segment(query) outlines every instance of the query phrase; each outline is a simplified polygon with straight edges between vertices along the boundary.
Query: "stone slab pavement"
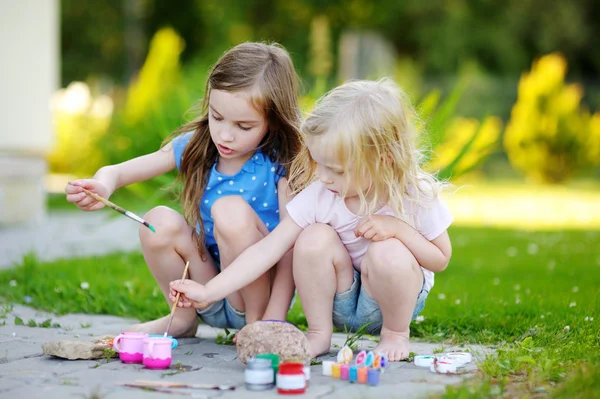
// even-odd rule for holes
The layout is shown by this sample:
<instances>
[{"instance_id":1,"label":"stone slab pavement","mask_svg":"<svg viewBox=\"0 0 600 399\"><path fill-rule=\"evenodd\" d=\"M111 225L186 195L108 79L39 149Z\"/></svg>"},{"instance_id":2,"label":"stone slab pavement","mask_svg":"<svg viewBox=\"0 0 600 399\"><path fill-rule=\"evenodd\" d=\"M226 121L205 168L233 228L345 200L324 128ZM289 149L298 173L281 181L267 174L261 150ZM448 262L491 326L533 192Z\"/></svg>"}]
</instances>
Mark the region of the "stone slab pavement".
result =
<instances>
[{"instance_id":1,"label":"stone slab pavement","mask_svg":"<svg viewBox=\"0 0 600 399\"><path fill-rule=\"evenodd\" d=\"M173 365L167 370L150 370L141 365L122 364L119 359L79 360L67 360L43 355L41 346L44 342L79 339L84 340L106 335L116 335L137 321L113 316L78 314L58 316L19 305L8 308L0 322L0 349L0 398L45 398L49 399L73 397L122 399L179 397L180 395L154 392L114 385L119 382L132 382L136 380L148 380L193 383L232 384L237 387L235 391L209 391L181 389L177 391L198 398L266 398L279 396L275 390L256 392L247 391L244 385L244 365L237 359L235 347L215 344L215 338L221 330L201 325L195 338L181 339L177 348L173 350ZM373 387L355 384L322 376L320 365L311 366L310 386L302 397L311 398L422 398L444 391L447 385L456 384L472 375L476 368L473 364L467 366L468 373L460 375L441 375L405 362L392 364L381 377L380 385ZM50 317L53 323L59 323L61 328L45 328L14 325L16 315L26 322L32 318L40 323ZM418 354L430 354L442 345L417 342L413 342L412 350ZM446 347L445 351L468 350L480 359L491 350L477 346L467 347ZM321 356L321 360L333 359L338 348L344 343L346 336L342 334L335 334L330 355ZM358 350L372 349L376 344L368 339L361 339Z\"/></svg>"}]
</instances>

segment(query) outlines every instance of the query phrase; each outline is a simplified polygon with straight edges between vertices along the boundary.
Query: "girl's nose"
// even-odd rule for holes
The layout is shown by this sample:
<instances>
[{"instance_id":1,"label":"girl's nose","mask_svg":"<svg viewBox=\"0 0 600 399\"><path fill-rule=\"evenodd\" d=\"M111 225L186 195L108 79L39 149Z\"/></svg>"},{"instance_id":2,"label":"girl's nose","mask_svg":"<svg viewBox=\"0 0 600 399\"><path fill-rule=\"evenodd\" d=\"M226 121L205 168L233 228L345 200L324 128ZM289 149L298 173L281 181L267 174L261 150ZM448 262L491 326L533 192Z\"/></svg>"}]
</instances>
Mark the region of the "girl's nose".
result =
<instances>
[{"instance_id":1,"label":"girl's nose","mask_svg":"<svg viewBox=\"0 0 600 399\"><path fill-rule=\"evenodd\" d=\"M221 137L223 141L228 142L233 142L235 138L235 136L228 130L223 130L221 133Z\"/></svg>"}]
</instances>

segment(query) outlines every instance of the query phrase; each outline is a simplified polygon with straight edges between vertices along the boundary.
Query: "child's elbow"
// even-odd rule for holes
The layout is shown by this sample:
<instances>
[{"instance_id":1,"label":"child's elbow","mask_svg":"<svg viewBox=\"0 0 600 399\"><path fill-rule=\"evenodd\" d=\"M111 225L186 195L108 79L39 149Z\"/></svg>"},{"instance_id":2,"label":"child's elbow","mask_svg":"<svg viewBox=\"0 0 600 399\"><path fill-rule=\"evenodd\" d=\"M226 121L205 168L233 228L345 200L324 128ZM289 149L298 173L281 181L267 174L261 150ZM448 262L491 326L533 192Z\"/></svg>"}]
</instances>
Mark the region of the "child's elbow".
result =
<instances>
[{"instance_id":1,"label":"child's elbow","mask_svg":"<svg viewBox=\"0 0 600 399\"><path fill-rule=\"evenodd\" d=\"M438 266L438 272L441 272L445 270L448 266L450 262L451 254L447 254L449 255L444 255L440 261L439 265Z\"/></svg>"}]
</instances>

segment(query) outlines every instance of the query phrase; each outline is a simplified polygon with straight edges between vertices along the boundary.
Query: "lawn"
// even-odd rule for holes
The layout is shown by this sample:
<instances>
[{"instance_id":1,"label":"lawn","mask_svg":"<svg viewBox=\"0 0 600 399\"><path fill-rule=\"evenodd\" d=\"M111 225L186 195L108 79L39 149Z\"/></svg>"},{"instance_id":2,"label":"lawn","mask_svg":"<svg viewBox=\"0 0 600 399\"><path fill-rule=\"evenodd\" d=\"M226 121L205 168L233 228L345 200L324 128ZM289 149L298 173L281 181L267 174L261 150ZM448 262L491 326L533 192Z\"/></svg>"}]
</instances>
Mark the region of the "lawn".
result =
<instances>
[{"instance_id":1,"label":"lawn","mask_svg":"<svg viewBox=\"0 0 600 399\"><path fill-rule=\"evenodd\" d=\"M496 358L481 359L481 376L469 384L447 390L445 397L452 398L496 396L504 393L510 396L525 394L545 396L546 391L557 397L591 397L600 393L600 335L599 331L600 243L600 231L575 230L538 232L509 229L452 227L450 232L454 245L454 255L448 270L437 275L436 282L423 313L424 320L412 326L413 338L437 342L492 344L500 349ZM20 267L0 272L0 295L10 303L26 303L34 307L58 313L74 312L112 314L147 320L166 314L169 310L139 252L41 263L32 256L26 257ZM302 327L305 322L298 302L288 319Z\"/></svg>"}]
</instances>

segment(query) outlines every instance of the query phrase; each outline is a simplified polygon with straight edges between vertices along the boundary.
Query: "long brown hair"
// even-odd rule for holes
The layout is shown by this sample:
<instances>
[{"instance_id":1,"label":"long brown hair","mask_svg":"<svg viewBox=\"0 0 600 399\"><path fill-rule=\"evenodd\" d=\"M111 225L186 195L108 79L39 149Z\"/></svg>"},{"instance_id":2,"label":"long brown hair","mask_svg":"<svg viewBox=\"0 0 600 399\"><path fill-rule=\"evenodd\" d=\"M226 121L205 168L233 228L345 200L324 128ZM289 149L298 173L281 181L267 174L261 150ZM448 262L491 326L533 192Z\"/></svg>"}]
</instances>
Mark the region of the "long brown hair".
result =
<instances>
[{"instance_id":1,"label":"long brown hair","mask_svg":"<svg viewBox=\"0 0 600 399\"><path fill-rule=\"evenodd\" d=\"M218 156L218 151L210 136L208 117L208 107L211 90L222 90L230 92L247 91L251 94L251 102L266 119L268 124L268 130L259 148L274 162L278 163L288 176L291 161L299 151L301 143L299 129L301 118L298 103L298 77L288 52L279 44L251 43L244 43L227 50L211 69L206 85L204 97L201 101L201 112L199 117L176 130L165 142L169 142L175 136L194 131L193 135L183 152L178 180L184 183L181 195L183 215L193 228L198 223L200 228L196 235L199 250L203 260L205 255L205 235L199 207L211 169Z\"/></svg>"}]
</instances>

